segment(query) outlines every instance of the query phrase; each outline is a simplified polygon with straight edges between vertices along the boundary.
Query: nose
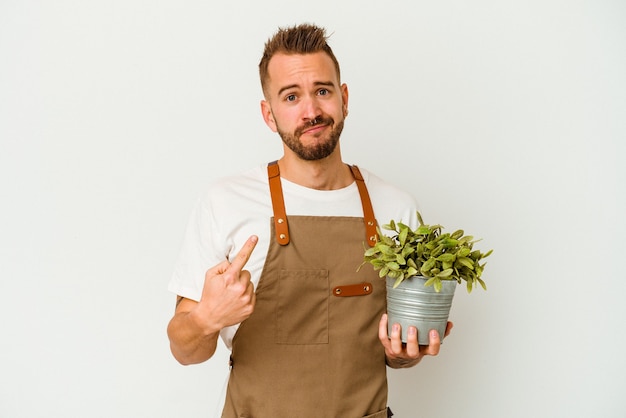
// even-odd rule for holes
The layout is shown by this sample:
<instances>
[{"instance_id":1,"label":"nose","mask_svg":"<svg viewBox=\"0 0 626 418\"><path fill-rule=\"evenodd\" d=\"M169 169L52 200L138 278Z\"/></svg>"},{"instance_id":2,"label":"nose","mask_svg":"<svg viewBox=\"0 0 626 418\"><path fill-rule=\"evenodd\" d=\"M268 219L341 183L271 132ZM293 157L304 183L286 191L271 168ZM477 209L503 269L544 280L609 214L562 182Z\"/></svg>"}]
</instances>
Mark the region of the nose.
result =
<instances>
[{"instance_id":1,"label":"nose","mask_svg":"<svg viewBox=\"0 0 626 418\"><path fill-rule=\"evenodd\" d=\"M302 101L302 117L304 121L309 122L314 120L322 115L321 109L318 102L317 98L313 96L314 97L308 97Z\"/></svg>"}]
</instances>

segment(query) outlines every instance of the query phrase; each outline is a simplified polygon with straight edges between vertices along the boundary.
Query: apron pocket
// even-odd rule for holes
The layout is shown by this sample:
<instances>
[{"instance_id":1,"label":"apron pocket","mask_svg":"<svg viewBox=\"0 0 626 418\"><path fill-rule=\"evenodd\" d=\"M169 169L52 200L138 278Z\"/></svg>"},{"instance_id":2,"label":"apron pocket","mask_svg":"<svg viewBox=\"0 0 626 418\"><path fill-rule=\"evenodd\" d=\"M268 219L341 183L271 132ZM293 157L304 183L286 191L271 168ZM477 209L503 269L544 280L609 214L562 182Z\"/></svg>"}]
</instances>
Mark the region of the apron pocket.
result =
<instances>
[{"instance_id":1,"label":"apron pocket","mask_svg":"<svg viewBox=\"0 0 626 418\"><path fill-rule=\"evenodd\" d=\"M281 344L328 344L328 312L329 282L327 270L280 270L277 293L278 299L276 307L276 329L275 342Z\"/></svg>"}]
</instances>

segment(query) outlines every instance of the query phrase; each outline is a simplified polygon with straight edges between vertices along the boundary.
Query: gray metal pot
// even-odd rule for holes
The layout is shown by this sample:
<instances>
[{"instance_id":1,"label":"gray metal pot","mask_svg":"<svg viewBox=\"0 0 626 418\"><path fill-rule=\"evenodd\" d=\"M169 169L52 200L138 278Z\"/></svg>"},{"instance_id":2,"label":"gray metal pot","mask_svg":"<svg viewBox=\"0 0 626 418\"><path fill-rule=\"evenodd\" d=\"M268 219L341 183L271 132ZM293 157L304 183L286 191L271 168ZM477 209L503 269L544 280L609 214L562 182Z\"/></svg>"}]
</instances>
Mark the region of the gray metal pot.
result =
<instances>
[{"instance_id":1,"label":"gray metal pot","mask_svg":"<svg viewBox=\"0 0 626 418\"><path fill-rule=\"evenodd\" d=\"M418 331L418 344L423 345L429 345L429 333L430 329L436 329L443 340L447 322L455 290L458 283L454 280L442 280L442 288L439 293L435 291L433 286L423 286L427 279L421 276L414 276L408 279L403 280L397 288L393 288L396 279L386 277L387 291L388 331L391 335L391 328L394 323L400 323L402 330L402 341L406 343L409 326L415 326Z\"/></svg>"}]
</instances>

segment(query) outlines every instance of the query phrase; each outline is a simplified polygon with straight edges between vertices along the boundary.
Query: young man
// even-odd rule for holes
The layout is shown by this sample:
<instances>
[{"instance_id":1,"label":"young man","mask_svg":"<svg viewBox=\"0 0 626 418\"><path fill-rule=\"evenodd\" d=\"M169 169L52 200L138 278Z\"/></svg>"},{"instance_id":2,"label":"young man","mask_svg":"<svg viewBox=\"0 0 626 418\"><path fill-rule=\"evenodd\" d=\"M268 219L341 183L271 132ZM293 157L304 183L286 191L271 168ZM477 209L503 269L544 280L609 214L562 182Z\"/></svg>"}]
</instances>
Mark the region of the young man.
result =
<instances>
[{"instance_id":1,"label":"young man","mask_svg":"<svg viewBox=\"0 0 626 418\"><path fill-rule=\"evenodd\" d=\"M168 327L172 353L183 364L201 363L213 356L219 335L231 350L231 373L222 417L316 417L388 417L386 365L396 368L416 365L424 355L437 355L441 341L436 331L431 333L429 346L419 347L415 328L411 327L406 345L400 341L400 327L396 324L388 337L385 310L385 284L372 269L357 269L363 258L363 244L374 241L376 218L384 222L393 219L416 225L415 199L364 170L343 163L338 142L348 110L348 87L340 82L340 68L322 29L308 24L279 30L267 43L259 68L265 100L261 102L262 115L268 127L282 137L285 153L278 161L214 183L194 211L169 289L178 295L175 314Z\"/></svg>"}]
</instances>

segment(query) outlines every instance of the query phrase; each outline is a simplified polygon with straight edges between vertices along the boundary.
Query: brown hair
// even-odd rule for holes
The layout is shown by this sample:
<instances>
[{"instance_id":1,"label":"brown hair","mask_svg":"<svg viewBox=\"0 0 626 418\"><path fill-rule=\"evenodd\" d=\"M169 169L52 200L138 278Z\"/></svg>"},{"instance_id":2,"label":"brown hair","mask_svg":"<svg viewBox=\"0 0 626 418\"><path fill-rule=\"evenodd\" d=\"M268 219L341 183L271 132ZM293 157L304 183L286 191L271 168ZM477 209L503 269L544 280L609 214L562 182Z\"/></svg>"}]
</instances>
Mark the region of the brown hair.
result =
<instances>
[{"instance_id":1,"label":"brown hair","mask_svg":"<svg viewBox=\"0 0 626 418\"><path fill-rule=\"evenodd\" d=\"M262 88L265 93L268 77L268 66L271 59L276 53L293 54L310 54L320 52L326 52L332 60L335 66L338 79L340 81L340 69L339 64L331 48L327 43L327 38L325 29L311 24L302 24L287 28L280 28L265 44L264 52L261 60L259 64L259 72Z\"/></svg>"}]
</instances>

